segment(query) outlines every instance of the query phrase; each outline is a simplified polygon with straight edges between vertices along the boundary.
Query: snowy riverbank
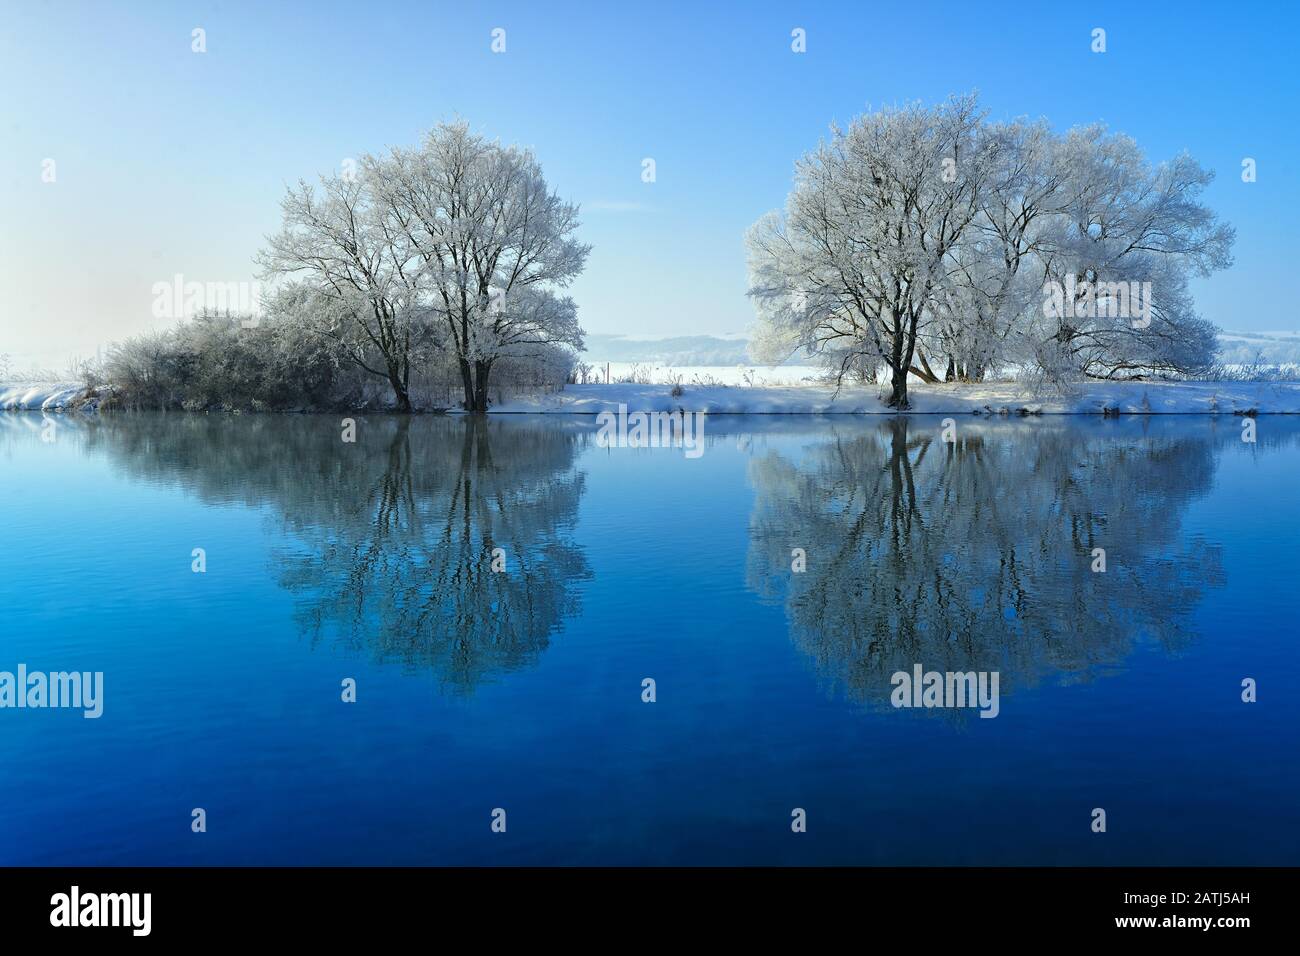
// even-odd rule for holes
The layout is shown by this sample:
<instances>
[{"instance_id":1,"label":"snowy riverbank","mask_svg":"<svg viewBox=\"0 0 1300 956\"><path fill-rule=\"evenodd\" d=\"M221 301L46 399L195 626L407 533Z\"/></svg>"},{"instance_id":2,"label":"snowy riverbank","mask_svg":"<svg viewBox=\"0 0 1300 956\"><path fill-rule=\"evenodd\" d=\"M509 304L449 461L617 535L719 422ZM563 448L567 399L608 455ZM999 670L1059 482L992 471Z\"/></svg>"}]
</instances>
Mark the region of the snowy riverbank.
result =
<instances>
[{"instance_id":1,"label":"snowy riverbank","mask_svg":"<svg viewBox=\"0 0 1300 956\"><path fill-rule=\"evenodd\" d=\"M1300 382L1276 383L1188 382L1164 383L1086 383L1065 396L1035 395L1019 383L1007 382L972 385L908 385L913 414L932 414L1241 414L1246 412L1300 414ZM555 413L594 414L626 405L629 410L669 410L700 411L716 414L893 414L881 398L888 392L877 388L835 388L815 385L734 387L684 386L683 394L673 397L670 385L598 384L567 386L562 393L508 401L491 409L499 413Z\"/></svg>"},{"instance_id":2,"label":"snowy riverbank","mask_svg":"<svg viewBox=\"0 0 1300 956\"><path fill-rule=\"evenodd\" d=\"M1004 382L973 385L909 385L913 414L1300 414L1300 382L1097 382L1082 384L1066 395L1037 395L1019 383ZM715 414L894 414L882 401L886 388L834 388L823 385L683 385L682 395L673 396L671 384L614 384L567 385L562 392L509 399L491 408L492 413L596 414L625 404L630 411L697 411ZM56 412L74 408L93 412L98 403L81 384L63 383L0 385L0 410Z\"/></svg>"},{"instance_id":3,"label":"snowy riverbank","mask_svg":"<svg viewBox=\"0 0 1300 956\"><path fill-rule=\"evenodd\" d=\"M88 391L82 383L25 383L10 385L0 384L0 410L12 411L19 410L31 410L60 411L76 404L83 404L88 395Z\"/></svg>"}]
</instances>

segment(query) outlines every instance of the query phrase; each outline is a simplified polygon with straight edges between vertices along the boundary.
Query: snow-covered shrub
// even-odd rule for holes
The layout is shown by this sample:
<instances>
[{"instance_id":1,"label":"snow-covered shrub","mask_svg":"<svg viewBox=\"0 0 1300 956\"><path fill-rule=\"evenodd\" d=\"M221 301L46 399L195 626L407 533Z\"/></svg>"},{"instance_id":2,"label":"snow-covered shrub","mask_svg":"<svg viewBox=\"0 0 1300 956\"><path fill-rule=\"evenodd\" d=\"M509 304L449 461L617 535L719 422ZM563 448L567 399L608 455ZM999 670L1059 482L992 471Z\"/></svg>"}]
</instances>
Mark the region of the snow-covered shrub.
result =
<instances>
[{"instance_id":1,"label":"snow-covered shrub","mask_svg":"<svg viewBox=\"0 0 1300 956\"><path fill-rule=\"evenodd\" d=\"M340 372L340 357L327 341L303 332L276 315L259 316L255 324L250 317L204 313L167 331L143 334L111 347L101 366L86 369L86 385L94 387L106 382L114 387L113 403L131 407L238 410L330 407L347 403L357 391Z\"/></svg>"}]
</instances>

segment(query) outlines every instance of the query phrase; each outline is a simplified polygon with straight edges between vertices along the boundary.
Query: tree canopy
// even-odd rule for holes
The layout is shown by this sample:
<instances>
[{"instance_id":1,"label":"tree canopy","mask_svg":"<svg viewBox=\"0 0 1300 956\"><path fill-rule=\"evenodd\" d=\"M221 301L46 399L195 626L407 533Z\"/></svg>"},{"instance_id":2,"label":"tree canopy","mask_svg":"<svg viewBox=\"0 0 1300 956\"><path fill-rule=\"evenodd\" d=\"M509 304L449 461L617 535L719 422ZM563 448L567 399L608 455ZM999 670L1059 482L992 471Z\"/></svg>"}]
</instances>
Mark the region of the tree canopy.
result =
<instances>
[{"instance_id":1,"label":"tree canopy","mask_svg":"<svg viewBox=\"0 0 1300 956\"><path fill-rule=\"evenodd\" d=\"M1213 361L1215 328L1195 313L1186 280L1229 266L1234 232L1198 200L1213 175L1185 154L1153 167L1132 139L1095 124L1057 135L1044 121L990 122L972 94L930 108L914 105L860 115L797 162L794 188L783 210L765 215L748 232L750 294L758 314L757 344L761 359L779 360L799 351L822 358L839 380L890 375L890 406L907 408L907 379L980 381L992 370L1018 365L1056 384L1077 376L1109 379L1202 371Z\"/></svg>"}]
</instances>

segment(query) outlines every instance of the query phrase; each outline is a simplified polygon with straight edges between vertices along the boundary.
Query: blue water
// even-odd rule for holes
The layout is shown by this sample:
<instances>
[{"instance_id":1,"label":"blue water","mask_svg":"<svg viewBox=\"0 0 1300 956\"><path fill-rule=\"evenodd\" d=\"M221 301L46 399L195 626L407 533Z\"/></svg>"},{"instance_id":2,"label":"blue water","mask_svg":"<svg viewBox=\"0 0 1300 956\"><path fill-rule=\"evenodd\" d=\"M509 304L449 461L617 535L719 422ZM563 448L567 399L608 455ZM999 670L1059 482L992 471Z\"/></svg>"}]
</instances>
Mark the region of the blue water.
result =
<instances>
[{"instance_id":1,"label":"blue water","mask_svg":"<svg viewBox=\"0 0 1300 956\"><path fill-rule=\"evenodd\" d=\"M103 671L104 711L0 709L0 864L1300 864L1300 677L1295 646L1300 517L1300 422L1261 417L1257 443L1244 443L1235 418L958 420L956 444L941 442L939 420L711 417L698 460L675 448L600 448L592 420L509 416L478 424L447 418L359 418L357 442L343 443L337 417L126 415L57 419L52 432L36 414L0 415L0 669ZM891 707L891 675L919 662L927 669L999 671L1001 712ZM1242 702L1242 679L1257 680L1258 702ZM206 810L207 832L191 832L192 809ZM791 832L792 809L806 810L807 832ZM1106 833L1091 832L1093 808L1106 809ZM807 571L791 572L792 549L805 549ZM506 810L506 833L491 832L493 809ZM1107 571L1092 572L1093 548L1106 549ZM192 549L205 549L206 572L192 572ZM343 679L356 680L356 703L341 700ZM645 677L656 680L656 702L641 701ZM493 547L504 549L505 572L490 570Z\"/></svg>"}]
</instances>

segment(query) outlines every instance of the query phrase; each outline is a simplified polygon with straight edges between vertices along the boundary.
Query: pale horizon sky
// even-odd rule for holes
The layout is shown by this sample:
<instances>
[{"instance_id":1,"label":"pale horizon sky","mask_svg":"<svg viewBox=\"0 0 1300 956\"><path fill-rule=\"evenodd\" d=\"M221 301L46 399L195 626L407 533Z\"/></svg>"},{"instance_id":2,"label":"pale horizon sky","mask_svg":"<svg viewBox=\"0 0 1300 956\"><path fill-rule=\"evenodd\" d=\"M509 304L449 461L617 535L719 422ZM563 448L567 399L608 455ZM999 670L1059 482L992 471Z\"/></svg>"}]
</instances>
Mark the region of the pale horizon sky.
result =
<instances>
[{"instance_id":1,"label":"pale horizon sky","mask_svg":"<svg viewBox=\"0 0 1300 956\"><path fill-rule=\"evenodd\" d=\"M594 246L586 272L571 289L588 332L646 338L694 334L744 335L752 321L742 233L756 218L784 203L796 159L838 122L870 108L978 89L993 118L1046 117L1058 129L1099 120L1133 136L1155 161L1185 149L1218 175L1205 200L1238 231L1234 268L1194 285L1200 311L1223 328L1256 331L1299 328L1291 292L1293 225L1300 200L1294 161L1300 146L1294 115L1300 85L1291 47L1300 12L1198 4L1029 5L803 3L658 3L653 5L356 3L6 2L0 26L0 85L7 99L0 164L4 215L0 347L20 367L62 368L125 336L173 324L152 316L153 285L180 273L188 282L252 281L252 258L279 222L278 202L287 183L336 170L345 159L413 142L432 124L459 116L489 137L533 147L553 187L583 206L581 238ZM1107 30L1107 53L1090 52L1092 28ZM1258 182L1241 182L1242 158L1257 160ZM191 30L205 29L207 53L191 52ZM491 30L506 30L506 53L491 53ZM790 33L804 28L808 52L792 53ZM640 181L645 157L656 161L657 182ZM55 181L41 181L48 159L54 160Z\"/></svg>"}]
</instances>

